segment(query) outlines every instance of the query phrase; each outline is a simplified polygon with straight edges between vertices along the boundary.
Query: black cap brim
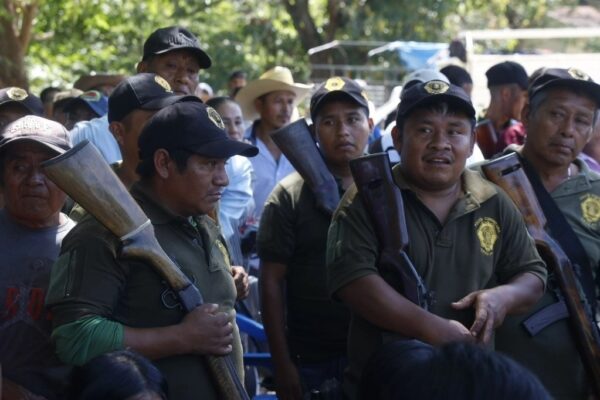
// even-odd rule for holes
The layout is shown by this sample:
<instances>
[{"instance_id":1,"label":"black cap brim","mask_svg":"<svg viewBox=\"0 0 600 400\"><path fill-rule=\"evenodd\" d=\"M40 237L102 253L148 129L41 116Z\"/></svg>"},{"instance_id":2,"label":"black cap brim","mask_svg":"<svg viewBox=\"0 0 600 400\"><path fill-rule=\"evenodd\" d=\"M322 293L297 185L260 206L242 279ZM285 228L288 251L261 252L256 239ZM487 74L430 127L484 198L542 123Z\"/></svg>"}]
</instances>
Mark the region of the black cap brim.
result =
<instances>
[{"instance_id":1,"label":"black cap brim","mask_svg":"<svg viewBox=\"0 0 600 400\"><path fill-rule=\"evenodd\" d=\"M225 159L235 155L239 155L247 157L255 157L258 153L258 148L249 144L234 140L228 139L226 140L218 140L204 144L197 148L190 147L188 150L202 156L220 159Z\"/></svg>"},{"instance_id":2,"label":"black cap brim","mask_svg":"<svg viewBox=\"0 0 600 400\"><path fill-rule=\"evenodd\" d=\"M572 79L562 79L553 79L543 84L536 87L532 87L530 93L530 99L542 91L554 88L569 88L577 91L581 91L586 93L595 101L598 108L600 108L600 85L592 81Z\"/></svg>"},{"instance_id":3,"label":"black cap brim","mask_svg":"<svg viewBox=\"0 0 600 400\"><path fill-rule=\"evenodd\" d=\"M192 52L195 56L198 62L201 69L206 69L212 66L212 61L208 54L202 50L196 47L186 46L175 46L167 49L152 53L155 55L159 55L164 54L177 50L188 50Z\"/></svg>"},{"instance_id":4,"label":"black cap brim","mask_svg":"<svg viewBox=\"0 0 600 400\"><path fill-rule=\"evenodd\" d=\"M404 110L402 108L402 103L400 103L398 111L399 116L404 117L410 113L413 110L419 107L435 103L445 102L454 106L464 111L469 118L474 119L476 115L476 111L470 103L454 95L450 94L436 94L438 95L425 97L419 100L413 102L409 107Z\"/></svg>"},{"instance_id":5,"label":"black cap brim","mask_svg":"<svg viewBox=\"0 0 600 400\"><path fill-rule=\"evenodd\" d=\"M198 97L191 95L183 95L179 96L168 96L161 98L156 99L143 104L138 109L151 110L159 110L170 105L180 102L191 101L202 102Z\"/></svg>"},{"instance_id":6,"label":"black cap brim","mask_svg":"<svg viewBox=\"0 0 600 400\"><path fill-rule=\"evenodd\" d=\"M322 106L326 103L330 101L341 100L345 100L356 103L358 105L367 109L367 115L369 112L369 106L367 100L363 96L354 93L341 90L336 90L325 94L314 104L312 106L310 112L312 121L314 121L318 112Z\"/></svg>"}]
</instances>

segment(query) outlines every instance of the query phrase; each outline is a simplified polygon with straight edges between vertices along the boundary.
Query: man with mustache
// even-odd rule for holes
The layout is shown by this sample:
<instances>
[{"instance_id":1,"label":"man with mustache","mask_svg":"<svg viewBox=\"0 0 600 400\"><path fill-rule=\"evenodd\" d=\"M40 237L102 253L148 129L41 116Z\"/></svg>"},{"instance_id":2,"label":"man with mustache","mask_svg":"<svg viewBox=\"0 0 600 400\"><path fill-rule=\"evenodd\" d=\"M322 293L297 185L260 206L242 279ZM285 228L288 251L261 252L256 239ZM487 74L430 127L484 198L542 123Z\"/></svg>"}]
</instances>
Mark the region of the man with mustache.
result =
<instances>
[{"instance_id":1,"label":"man with mustache","mask_svg":"<svg viewBox=\"0 0 600 400\"><path fill-rule=\"evenodd\" d=\"M583 71L573 68L567 69L547 68L542 70L532 82L529 88L529 103L523 111L523 121L528 133L524 146L514 146L506 151L516 151L520 156L530 180L539 183L536 193L548 221L547 231L563 249L573 264L577 264L582 295L592 307L596 304L598 289L594 279L597 275L600 262L600 175L592 171L585 162L577 157L592 136L600 102L600 87ZM533 337L527 334L520 324L531 315L521 318L509 318L497 334L497 349L506 353L536 373L542 382L556 399L580 399L588 396L584 371L569 328L567 319L560 320L546 327ZM557 291L554 279L549 279L549 289L530 315L557 301ZM565 240L565 232L569 232L570 239Z\"/></svg>"},{"instance_id":2,"label":"man with mustache","mask_svg":"<svg viewBox=\"0 0 600 400\"><path fill-rule=\"evenodd\" d=\"M228 181L225 166L226 160L233 155L255 156L258 150L253 146L229 139L219 115L215 110L199 102L185 101L169 105L160 110L147 122L138 139L140 161L136 170L141 179L133 184L130 191L152 223L159 244L202 294L206 303L186 314L172 291L156 271L140 260L127 260L119 257L120 240L88 214L64 241L59 259L54 268L47 303L56 319L53 333L59 357L69 364L81 365L97 355L119 349L130 348L153 360L167 379L170 399L217 399L216 385L210 376L203 355L223 355L231 353L238 372L242 377L242 353L233 307L238 295L233 277L227 249L217 226L208 215L213 212Z\"/></svg>"},{"instance_id":3,"label":"man with mustache","mask_svg":"<svg viewBox=\"0 0 600 400\"><path fill-rule=\"evenodd\" d=\"M457 86L435 80L415 85L404 92L397 110L396 127L393 132L394 143L401 156L401 163L392 169L395 183L402 191L409 241L407 254L429 290L430 306L428 311L409 301L382 278L377 268L380 246L370 218L354 186L346 192L335 214L329 231L327 251L328 282L330 292L349 306L352 312L348 349L349 367L345 373L344 393L351 399L357 398L357 388L365 363L386 338L397 336L416 339L434 345L455 341L474 341L486 344L492 342L494 329L500 325L507 314L524 311L535 303L543 293L546 276L546 270L528 234L521 216L506 194L476 173L465 169L466 159L471 155L474 144L475 111L467 94Z\"/></svg>"},{"instance_id":4,"label":"man with mustache","mask_svg":"<svg viewBox=\"0 0 600 400\"><path fill-rule=\"evenodd\" d=\"M44 301L48 288L52 266L58 257L62 240L75 224L61 210L67 196L45 174L40 167L42 163L70 149L71 145L66 130L61 124L38 116L28 115L11 123L3 129L0 141L0 187L4 193L5 208L0 210L0 248L2 252L0 259L0 302L3 306L0 310L0 360L3 382L0 397L7 399L29 399L24 389L14 384L21 385L37 395L51 400L63 398L68 372L56 357L50 337L52 326L52 315L44 308Z\"/></svg>"},{"instance_id":5,"label":"man with mustache","mask_svg":"<svg viewBox=\"0 0 600 400\"><path fill-rule=\"evenodd\" d=\"M325 259L326 245L330 216L317 208L315 196L297 172L280 181L265 204L258 235L258 254L261 260L260 275L262 307L262 315L273 359L277 394L280 399L303 399L303 393L319 390L325 381L341 383L343 370L346 364L346 340L349 323L349 311L345 306L330 299L327 293ZM313 133L331 174L337 179L340 196L354 181L350 171L349 161L362 155L374 123L369 116L368 102L363 90L351 78L333 77L324 82L312 96L310 109ZM332 398L332 393L322 393L325 398ZM338 392L340 388L329 388Z\"/></svg>"}]
</instances>

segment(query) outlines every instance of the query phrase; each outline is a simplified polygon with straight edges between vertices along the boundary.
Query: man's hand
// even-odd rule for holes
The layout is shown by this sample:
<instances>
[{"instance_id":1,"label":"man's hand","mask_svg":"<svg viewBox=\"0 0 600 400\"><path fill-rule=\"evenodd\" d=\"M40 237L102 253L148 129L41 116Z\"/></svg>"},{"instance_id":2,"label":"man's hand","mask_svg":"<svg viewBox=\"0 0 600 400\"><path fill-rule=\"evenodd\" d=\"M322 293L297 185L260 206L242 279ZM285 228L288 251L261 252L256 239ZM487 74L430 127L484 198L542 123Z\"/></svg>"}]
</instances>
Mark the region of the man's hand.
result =
<instances>
[{"instance_id":1,"label":"man's hand","mask_svg":"<svg viewBox=\"0 0 600 400\"><path fill-rule=\"evenodd\" d=\"M469 294L456 302L452 303L452 307L456 309L466 309L470 307L475 307L475 319L470 329L471 335L476 338L478 343L487 344L491 341L494 328L500 326L504 320L507 312L506 302L501 290L497 288L476 291Z\"/></svg>"},{"instance_id":2,"label":"man's hand","mask_svg":"<svg viewBox=\"0 0 600 400\"><path fill-rule=\"evenodd\" d=\"M226 355L232 351L233 335L233 326L231 322L231 317L227 313L219 312L217 304L203 304L186 315L183 320L179 325L180 335L181 340L187 349L184 353L206 354L219 355Z\"/></svg>"},{"instance_id":3,"label":"man's hand","mask_svg":"<svg viewBox=\"0 0 600 400\"><path fill-rule=\"evenodd\" d=\"M448 320L438 317L438 321L433 325L428 328L432 329L426 329L426 333L422 340L427 343L437 346L453 342L473 342L474 340L469 330L460 322L453 320Z\"/></svg>"},{"instance_id":4,"label":"man's hand","mask_svg":"<svg viewBox=\"0 0 600 400\"><path fill-rule=\"evenodd\" d=\"M243 300L248 296L250 291L248 275L244 268L240 266L232 266L232 274L236 288L237 292L237 300Z\"/></svg>"},{"instance_id":5,"label":"man's hand","mask_svg":"<svg viewBox=\"0 0 600 400\"><path fill-rule=\"evenodd\" d=\"M302 390L299 373L295 365L291 362L287 362L284 364L276 365L275 374L275 379L277 398L281 400L302 400Z\"/></svg>"}]
</instances>

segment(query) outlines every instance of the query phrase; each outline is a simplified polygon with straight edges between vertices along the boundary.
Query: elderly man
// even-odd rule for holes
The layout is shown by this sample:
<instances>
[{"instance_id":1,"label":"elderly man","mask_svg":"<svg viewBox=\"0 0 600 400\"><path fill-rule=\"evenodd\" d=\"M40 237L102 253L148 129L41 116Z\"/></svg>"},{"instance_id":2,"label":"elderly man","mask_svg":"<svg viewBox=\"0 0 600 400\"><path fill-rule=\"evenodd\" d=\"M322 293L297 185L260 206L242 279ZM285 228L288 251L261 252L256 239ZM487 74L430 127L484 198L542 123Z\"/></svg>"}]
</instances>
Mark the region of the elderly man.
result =
<instances>
[{"instance_id":1,"label":"elderly man","mask_svg":"<svg viewBox=\"0 0 600 400\"><path fill-rule=\"evenodd\" d=\"M265 201L275 185L285 177L295 170L270 136L272 132L290 123L294 109L308 94L312 86L294 82L291 72L288 68L277 66L265 72L258 80L250 82L239 91L234 99L240 104L245 119L253 121L252 125L246 130L245 137L259 148L259 155L251 160L255 175L255 180L253 184L253 192L255 204L254 219L259 221Z\"/></svg>"},{"instance_id":2,"label":"elderly man","mask_svg":"<svg viewBox=\"0 0 600 400\"><path fill-rule=\"evenodd\" d=\"M50 340L51 326L51 314L44 309L44 300L48 287L51 268L59 253L61 241L74 225L60 210L67 196L45 176L40 167L41 163L71 148L65 127L57 123L37 116L26 116L6 126L0 141L0 184L4 192L5 208L0 211L0 248L2 252L0 259L0 301L3 306L0 312L0 361L5 381L3 386L4 394L7 399L17 391L25 394L25 389L17 389L17 384L36 394L51 399L63 398L61 394L66 377L55 354Z\"/></svg>"},{"instance_id":3,"label":"elderly man","mask_svg":"<svg viewBox=\"0 0 600 400\"><path fill-rule=\"evenodd\" d=\"M385 232L377 232L355 188L350 188L341 201L329 231L327 252L329 291L348 305L353 313L349 335L348 353L349 364L344 383L346 395L351 399L357 398L357 385L369 356L392 334L413 338L434 345L455 341L475 341L485 344L492 342L494 329L501 325L506 315L524 311L542 296L546 277L546 270L527 232L520 214L505 193L474 172L465 170L465 162L473 151L475 111L467 94L459 87L437 80L418 84L406 90L402 95L397 114L397 124L393 132L395 148L401 153L401 162L393 170L394 182L402 191L410 246L407 253L434 299L428 312L392 288L400 282L384 280L377 267L381 250L378 238Z\"/></svg>"},{"instance_id":4,"label":"elderly man","mask_svg":"<svg viewBox=\"0 0 600 400\"><path fill-rule=\"evenodd\" d=\"M586 163L577 158L592 135L600 100L600 86L592 81L587 74L577 69L548 68L542 70L532 82L529 91L529 103L523 111L523 121L528 133L527 140L522 147L515 146L507 151L517 151L521 158L528 176L536 188L536 193L547 219L549 232L563 249L573 264L577 263L582 294L592 306L597 301L597 288L593 281L600 265L600 175L590 170ZM566 319L551 324L533 337L526 334L519 320L510 318L504 327L499 330L497 338L497 349L508 354L533 371L556 399L583 399L588 398L584 372ZM554 279L549 279L549 289L532 314L557 301L559 297Z\"/></svg>"},{"instance_id":5,"label":"elderly man","mask_svg":"<svg viewBox=\"0 0 600 400\"><path fill-rule=\"evenodd\" d=\"M213 212L228 181L225 166L226 160L233 155L253 156L258 152L254 146L229 139L216 110L197 102L178 102L162 109L148 121L139 137L140 161L137 171L141 179L131 187L131 193L151 220L160 245L199 289L206 303L187 314L172 297L172 292L158 273L140 261L123 259L118 256L119 240L91 217L85 217L66 238L52 276L52 289L46 300L56 319L54 333L58 355L69 364L82 364L96 355L117 349L130 348L154 360L168 382L170 399L217 399L216 385L207 369L203 355L223 355L231 353L237 369L241 372L242 354L233 308L237 295L227 251L216 225L207 215Z\"/></svg>"}]
</instances>

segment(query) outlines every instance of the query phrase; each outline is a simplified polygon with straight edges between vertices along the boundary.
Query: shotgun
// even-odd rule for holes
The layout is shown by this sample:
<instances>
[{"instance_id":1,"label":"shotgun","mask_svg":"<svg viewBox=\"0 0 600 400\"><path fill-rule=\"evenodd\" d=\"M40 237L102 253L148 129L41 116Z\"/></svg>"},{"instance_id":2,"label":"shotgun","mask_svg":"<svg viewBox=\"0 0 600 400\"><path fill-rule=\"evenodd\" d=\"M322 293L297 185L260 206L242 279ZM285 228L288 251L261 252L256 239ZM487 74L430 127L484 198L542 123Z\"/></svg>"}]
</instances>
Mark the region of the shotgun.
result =
<instances>
[{"instance_id":1,"label":"shotgun","mask_svg":"<svg viewBox=\"0 0 600 400\"><path fill-rule=\"evenodd\" d=\"M427 310L429 309L429 295L425 285L406 253L409 242L408 234L401 191L395 182L393 177L388 154L384 152L364 156L350 161L350 167L360 198L372 221L380 246L378 269L382 278L396 290L413 303Z\"/></svg>"},{"instance_id":2,"label":"shotgun","mask_svg":"<svg viewBox=\"0 0 600 400\"><path fill-rule=\"evenodd\" d=\"M86 140L67 152L43 163L42 167L46 175L59 187L92 215L121 241L120 257L138 259L151 266L163 277L177 294L184 309L189 312L203 303L202 295L197 289L162 249L155 236L151 222L94 146ZM221 357L208 355L205 358L221 398L229 400L250 400L239 377L234 362L230 356Z\"/></svg>"},{"instance_id":3,"label":"shotgun","mask_svg":"<svg viewBox=\"0 0 600 400\"><path fill-rule=\"evenodd\" d=\"M313 138L308 125L304 119L300 119L272 133L272 137L274 141L278 146L307 184L310 189L315 196L317 207L322 210L329 216L333 214L340 200L339 190L336 182L333 176L327 167L323 158Z\"/></svg>"},{"instance_id":4,"label":"shotgun","mask_svg":"<svg viewBox=\"0 0 600 400\"><path fill-rule=\"evenodd\" d=\"M545 230L546 220L531 184L525 173L516 153L512 153L482 165L482 170L487 178L502 188L510 197L522 213L529 232L535 241L537 249L555 278L568 312L571 330L577 346L580 357L587 372L595 394L600 399L600 334L594 320L589 303L582 297L579 284L572 264L562 249L549 235ZM561 309L560 305L554 308Z\"/></svg>"}]
</instances>

